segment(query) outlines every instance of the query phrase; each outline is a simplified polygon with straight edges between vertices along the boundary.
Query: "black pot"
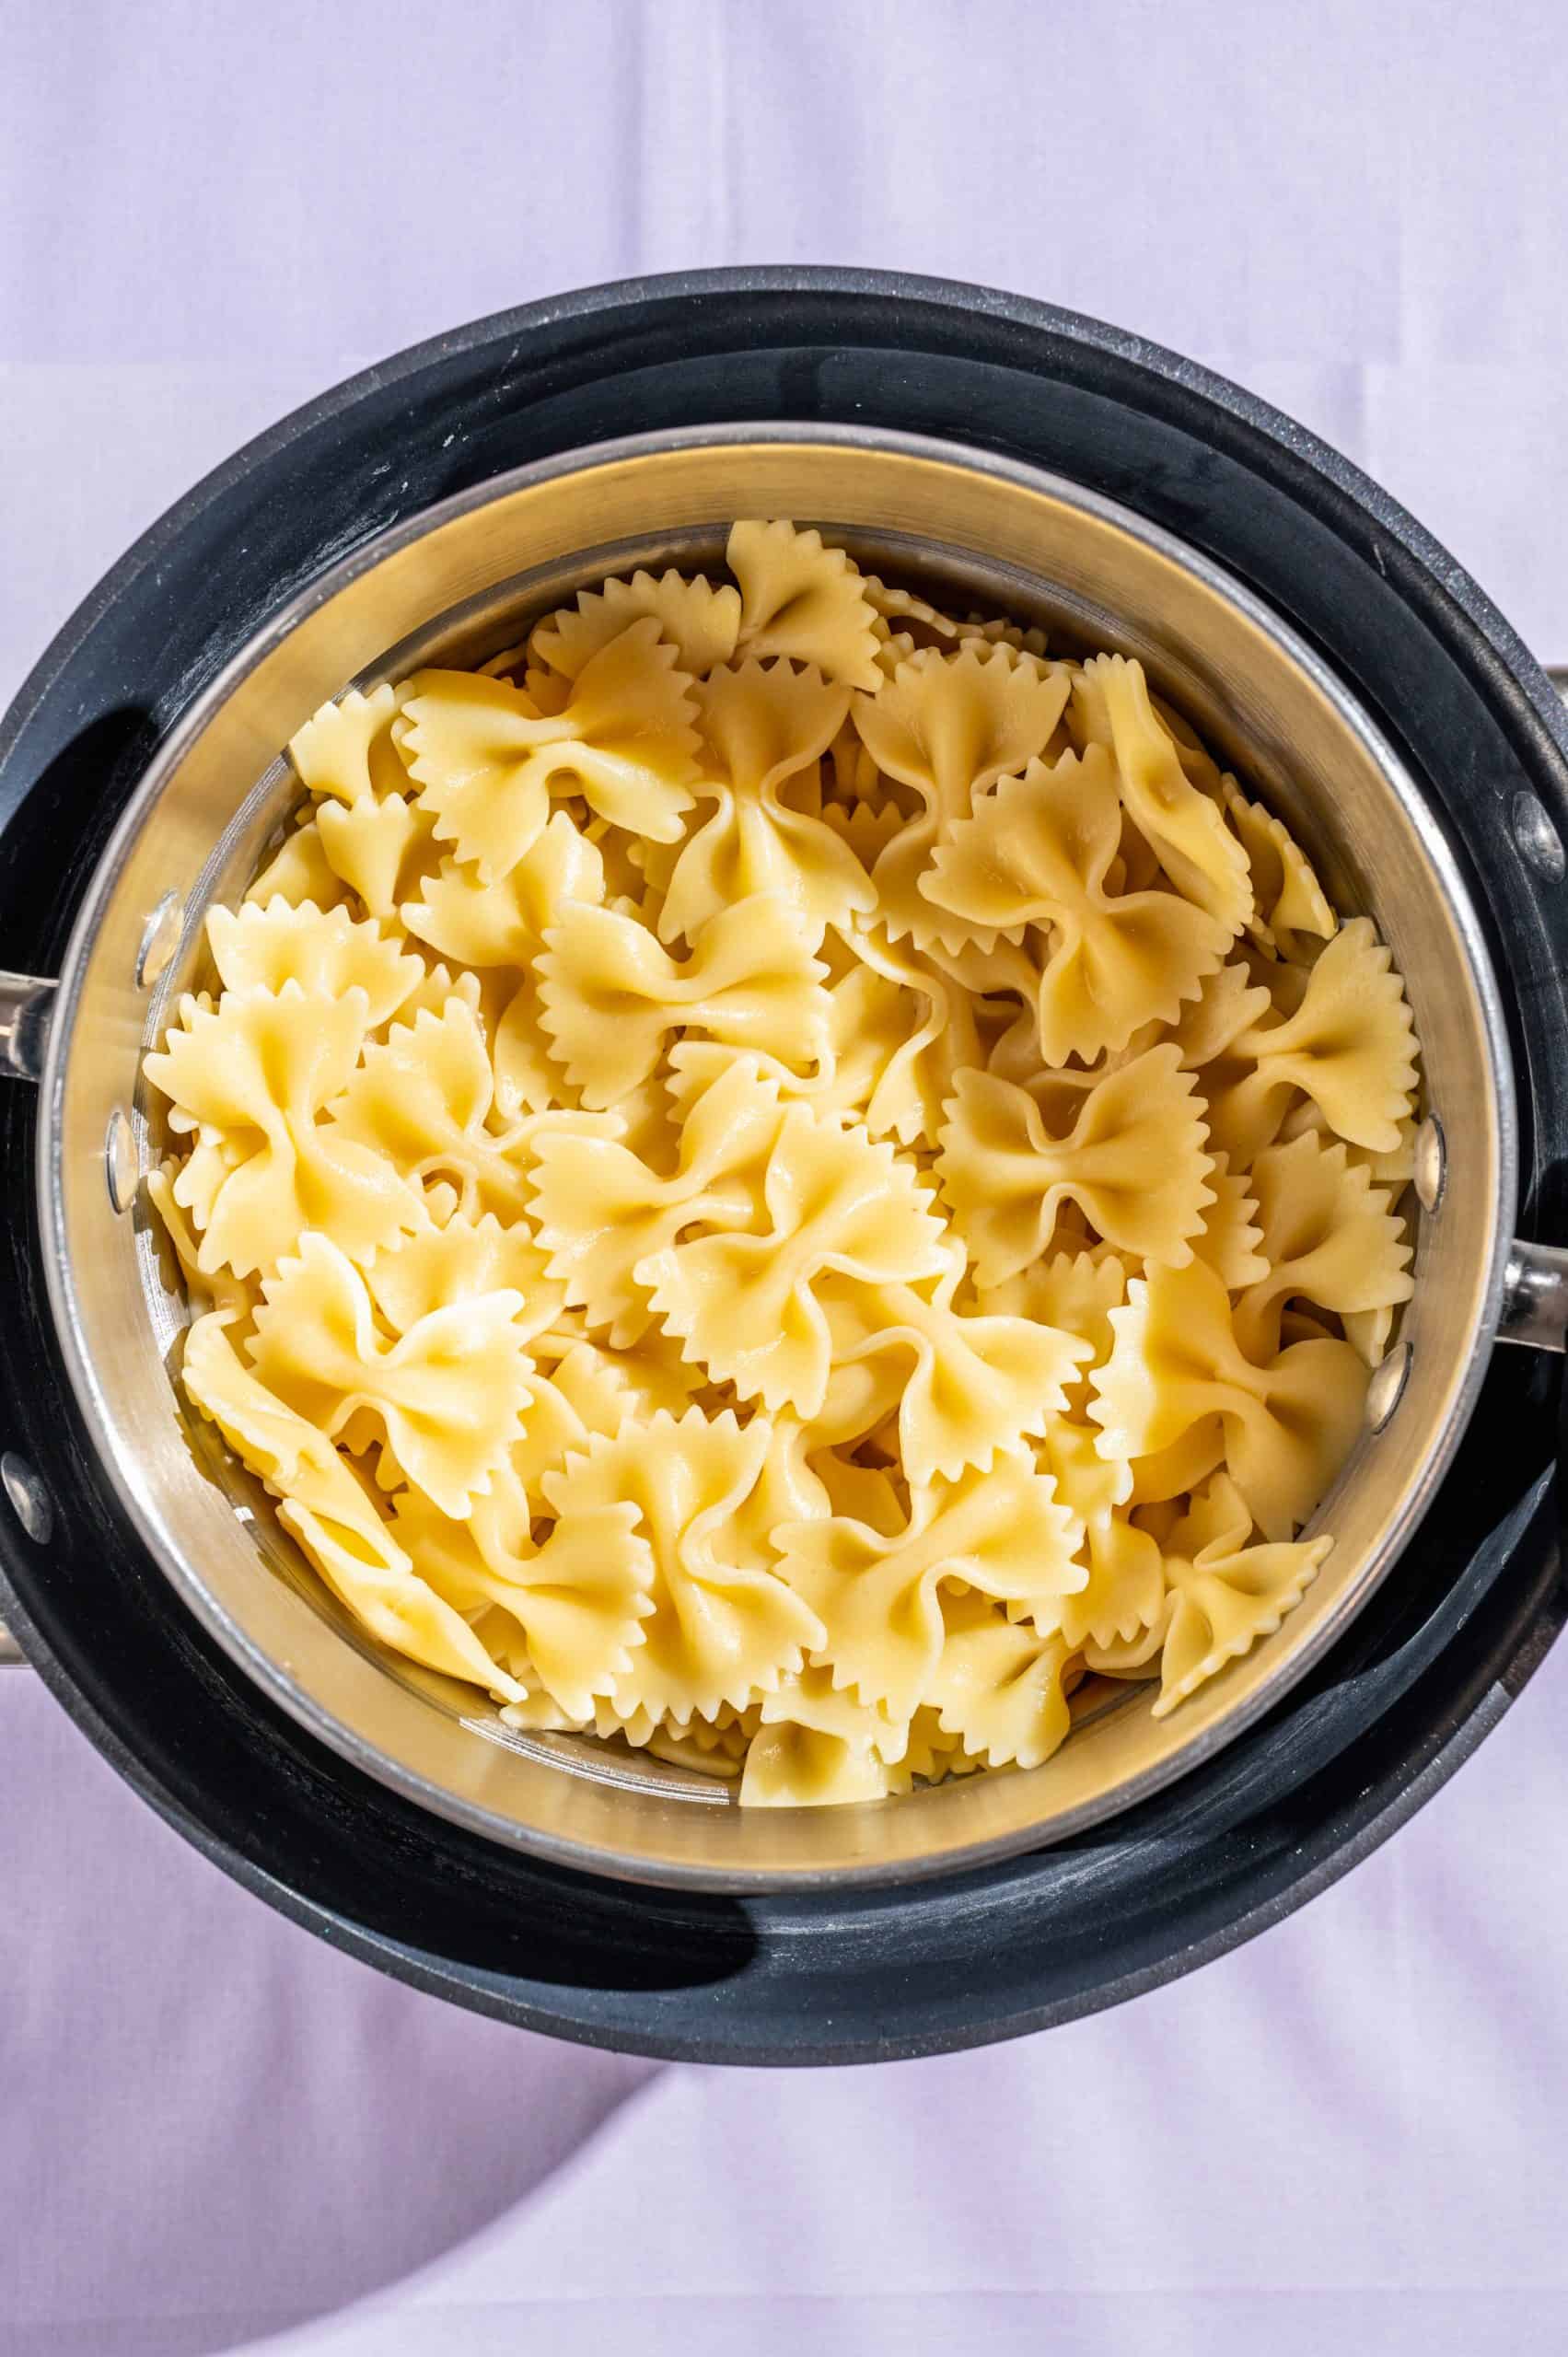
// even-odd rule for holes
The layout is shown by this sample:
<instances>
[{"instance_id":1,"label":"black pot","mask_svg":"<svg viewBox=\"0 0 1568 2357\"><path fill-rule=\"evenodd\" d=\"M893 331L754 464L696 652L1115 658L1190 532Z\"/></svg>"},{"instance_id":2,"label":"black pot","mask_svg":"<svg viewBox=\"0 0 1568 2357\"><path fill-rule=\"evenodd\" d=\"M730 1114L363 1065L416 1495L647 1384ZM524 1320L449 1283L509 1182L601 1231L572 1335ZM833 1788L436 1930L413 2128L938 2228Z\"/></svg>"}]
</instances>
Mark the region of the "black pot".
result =
<instances>
[{"instance_id":1,"label":"black pot","mask_svg":"<svg viewBox=\"0 0 1568 2357\"><path fill-rule=\"evenodd\" d=\"M0 1610L64 1706L146 1798L212 1857L297 1920L411 1981L525 2025L590 2042L707 2061L818 2063L941 2051L1067 2020L1176 1976L1278 1919L1369 1851L1450 1774L1531 1673L1568 1612L1555 1534L1553 1383L1536 1353L1498 1353L1461 1451L1414 1540L1335 1653L1270 1716L1177 1786L1088 1837L954 1881L889 1891L729 1900L602 1882L536 1864L426 1816L319 1746L255 1690L192 1619L129 1528L70 1399L44 1302L31 1181L32 1093L0 1092L0 1140L13 1213L0 1262L0 1446L38 1469L53 1511L46 1530L15 1477L0 1517ZM1568 1108L1552 1078L1568 1066L1568 916L1560 839L1568 834L1568 726L1549 682L1471 581L1377 488L1283 417L1190 364L1093 322L992 292L872 273L784 270L714 273L607 287L499 316L419 348L323 397L238 456L144 536L61 633L23 688L0 735L0 912L8 966L52 971L88 872L152 752L238 645L329 562L432 503L532 459L650 427L757 420L850 420L935 435L1038 463L1115 497L1214 558L1286 617L1354 691L1406 757L1466 868L1503 978L1521 1097L1522 1234L1562 1233Z\"/></svg>"}]
</instances>

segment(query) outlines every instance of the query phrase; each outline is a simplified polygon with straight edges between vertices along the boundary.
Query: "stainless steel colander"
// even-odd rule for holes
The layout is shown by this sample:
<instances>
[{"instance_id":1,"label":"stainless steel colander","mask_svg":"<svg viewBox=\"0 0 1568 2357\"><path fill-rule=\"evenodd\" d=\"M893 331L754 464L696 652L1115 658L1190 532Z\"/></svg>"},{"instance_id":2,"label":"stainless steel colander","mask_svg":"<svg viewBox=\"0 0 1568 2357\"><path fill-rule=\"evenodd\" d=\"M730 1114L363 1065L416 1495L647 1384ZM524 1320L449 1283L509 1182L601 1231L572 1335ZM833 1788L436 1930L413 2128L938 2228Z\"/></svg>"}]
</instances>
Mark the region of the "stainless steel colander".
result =
<instances>
[{"instance_id":1,"label":"stainless steel colander","mask_svg":"<svg viewBox=\"0 0 1568 2357\"><path fill-rule=\"evenodd\" d=\"M1568 1313L1568 1255L1514 1241L1516 1111L1509 1045L1481 929L1446 837L1392 747L1310 648L1239 583L1135 514L1049 474L955 445L847 425L682 430L607 444L497 478L395 528L316 579L236 656L159 751L97 867L56 983L5 979L0 1057L41 1086L36 1181L50 1304L81 1410L136 1529L186 1603L250 1677L327 1744L434 1812L560 1863L645 1880L728 1889L914 1877L1025 1850L1105 1818L1211 1754L1277 1701L1340 1636L1416 1527L1458 1444L1499 1338L1561 1349ZM871 1805L813 1811L741 1810L725 1785L581 1737L515 1735L470 1690L373 1650L296 1556L258 1486L183 1405L173 1376L186 1306L137 1180L161 1151L160 1103L140 1080L140 1058L202 969L205 909L237 900L300 797L279 749L322 701L426 663L480 661L584 585L638 565L714 563L732 517L751 513L812 521L875 570L1044 625L1057 643L1113 646L1142 660L1155 684L1306 842L1338 907L1370 912L1405 979L1423 1050L1424 1099L1417 1150L1414 1295L1369 1395L1367 1430L1318 1518L1337 1544L1306 1598L1283 1626L1166 1721L1151 1717L1152 1688L1085 1689L1069 1743L1039 1771L967 1780ZM0 1468L22 1519L48 1509L15 1465Z\"/></svg>"}]
</instances>

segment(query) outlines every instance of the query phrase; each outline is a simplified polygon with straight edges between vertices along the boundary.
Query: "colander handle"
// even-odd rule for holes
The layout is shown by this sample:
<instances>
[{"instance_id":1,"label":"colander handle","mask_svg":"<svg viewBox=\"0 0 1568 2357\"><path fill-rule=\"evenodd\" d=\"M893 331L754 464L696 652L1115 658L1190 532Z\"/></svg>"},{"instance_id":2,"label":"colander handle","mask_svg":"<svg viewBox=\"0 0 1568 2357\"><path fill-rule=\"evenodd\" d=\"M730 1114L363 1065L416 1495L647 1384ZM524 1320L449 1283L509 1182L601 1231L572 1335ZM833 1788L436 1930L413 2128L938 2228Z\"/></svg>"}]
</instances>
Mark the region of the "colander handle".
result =
<instances>
[{"instance_id":1,"label":"colander handle","mask_svg":"<svg viewBox=\"0 0 1568 2357\"><path fill-rule=\"evenodd\" d=\"M50 1010L57 986L53 981L0 970L0 1074L36 1082L41 1075Z\"/></svg>"},{"instance_id":2,"label":"colander handle","mask_svg":"<svg viewBox=\"0 0 1568 2357\"><path fill-rule=\"evenodd\" d=\"M0 970L0 1075L36 1082L41 1075L50 1009L57 985L51 980ZM0 1666L21 1665L25 1659L21 1648L0 1622Z\"/></svg>"},{"instance_id":3,"label":"colander handle","mask_svg":"<svg viewBox=\"0 0 1568 2357\"><path fill-rule=\"evenodd\" d=\"M1509 1250L1498 1329L1498 1340L1558 1353L1568 1350L1568 1249L1516 1238Z\"/></svg>"}]
</instances>

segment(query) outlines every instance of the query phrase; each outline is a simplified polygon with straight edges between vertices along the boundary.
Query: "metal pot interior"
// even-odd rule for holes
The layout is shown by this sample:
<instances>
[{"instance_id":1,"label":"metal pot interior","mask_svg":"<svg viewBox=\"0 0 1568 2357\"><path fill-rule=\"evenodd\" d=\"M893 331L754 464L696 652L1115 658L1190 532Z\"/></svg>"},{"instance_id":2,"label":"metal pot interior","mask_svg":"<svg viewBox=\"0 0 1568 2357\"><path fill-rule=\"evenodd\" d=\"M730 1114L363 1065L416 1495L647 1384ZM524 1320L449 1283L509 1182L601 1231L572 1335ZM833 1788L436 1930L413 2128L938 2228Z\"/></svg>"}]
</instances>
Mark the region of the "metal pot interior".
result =
<instances>
[{"instance_id":1,"label":"metal pot interior","mask_svg":"<svg viewBox=\"0 0 1568 2357\"><path fill-rule=\"evenodd\" d=\"M840 427L749 427L646 437L502 477L369 545L294 598L197 702L160 752L99 866L64 964L44 1079L39 1176L50 1295L74 1385L136 1527L186 1601L245 1669L317 1736L436 1812L563 1863L655 1881L735 1889L796 1882L900 1880L1028 1849L1100 1820L1207 1757L1283 1694L1340 1635L1419 1521L1474 1402L1495 1325L1516 1189L1513 1086L1497 994L1474 913L1444 838L1391 748L1309 650L1234 582L1137 517L1054 477L951 446ZM1058 646L1112 646L1142 659L1156 687L1304 840L1341 910L1371 912L1405 977L1422 1045L1426 1100L1446 1136L1446 1178L1435 1210L1414 1203L1416 1294L1402 1316L1403 1385L1379 1432L1365 1435L1318 1519L1337 1543L1305 1600L1281 1627L1164 1722L1150 1717L1151 1688L1093 1683L1079 1692L1071 1740L1040 1770L970 1779L867 1806L741 1811L727 1786L587 1738L512 1734L476 1693L372 1650L277 1528L264 1492L184 1405L173 1379L186 1305L149 1208L125 1181L162 1152L159 1103L141 1084L138 1062L180 992L203 980L202 913L213 900L236 901L299 797L279 748L323 700L430 661L481 661L574 591L614 570L717 560L729 519L749 513L816 522L869 567L949 599L1043 623Z\"/></svg>"}]
</instances>

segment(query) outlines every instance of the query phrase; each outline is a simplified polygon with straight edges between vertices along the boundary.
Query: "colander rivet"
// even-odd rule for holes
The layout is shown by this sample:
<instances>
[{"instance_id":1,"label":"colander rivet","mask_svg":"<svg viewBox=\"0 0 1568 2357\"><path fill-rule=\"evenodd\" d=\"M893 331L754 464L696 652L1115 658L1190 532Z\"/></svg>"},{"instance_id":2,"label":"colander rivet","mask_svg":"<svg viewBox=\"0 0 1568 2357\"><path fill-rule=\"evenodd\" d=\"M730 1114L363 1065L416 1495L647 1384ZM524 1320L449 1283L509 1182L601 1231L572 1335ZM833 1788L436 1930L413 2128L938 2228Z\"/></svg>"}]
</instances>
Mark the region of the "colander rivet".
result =
<instances>
[{"instance_id":1,"label":"colander rivet","mask_svg":"<svg viewBox=\"0 0 1568 2357\"><path fill-rule=\"evenodd\" d=\"M1539 874L1551 880L1560 880L1568 869L1568 859L1561 836L1538 797L1529 790L1521 790L1514 796L1511 814L1515 843L1527 862Z\"/></svg>"},{"instance_id":2,"label":"colander rivet","mask_svg":"<svg viewBox=\"0 0 1568 2357\"><path fill-rule=\"evenodd\" d=\"M40 1476L27 1461L12 1451L0 1455L0 1483L26 1534L39 1545L46 1544L52 1531L53 1515L51 1501Z\"/></svg>"},{"instance_id":3,"label":"colander rivet","mask_svg":"<svg viewBox=\"0 0 1568 2357\"><path fill-rule=\"evenodd\" d=\"M137 1179L135 1155L130 1120L122 1109L116 1108L110 1117L105 1142L105 1169L109 1195L113 1210L122 1214L130 1210L134 1200Z\"/></svg>"},{"instance_id":4,"label":"colander rivet","mask_svg":"<svg viewBox=\"0 0 1568 2357\"><path fill-rule=\"evenodd\" d=\"M1400 1402L1408 1379L1411 1362L1411 1344L1401 1341L1394 1346L1372 1375L1366 1396L1365 1411L1368 1428L1373 1434L1380 1433L1388 1424Z\"/></svg>"},{"instance_id":5,"label":"colander rivet","mask_svg":"<svg viewBox=\"0 0 1568 2357\"><path fill-rule=\"evenodd\" d=\"M1446 1172L1445 1134L1440 1121L1435 1115L1429 1115L1422 1123L1416 1134L1413 1151L1413 1181L1419 1201L1427 1212L1434 1213L1441 1203L1445 1191Z\"/></svg>"},{"instance_id":6,"label":"colander rivet","mask_svg":"<svg viewBox=\"0 0 1568 2357\"><path fill-rule=\"evenodd\" d=\"M137 958L135 976L138 985L151 989L167 970L179 946L182 927L182 906L180 896L172 890L162 897L146 923Z\"/></svg>"}]
</instances>

